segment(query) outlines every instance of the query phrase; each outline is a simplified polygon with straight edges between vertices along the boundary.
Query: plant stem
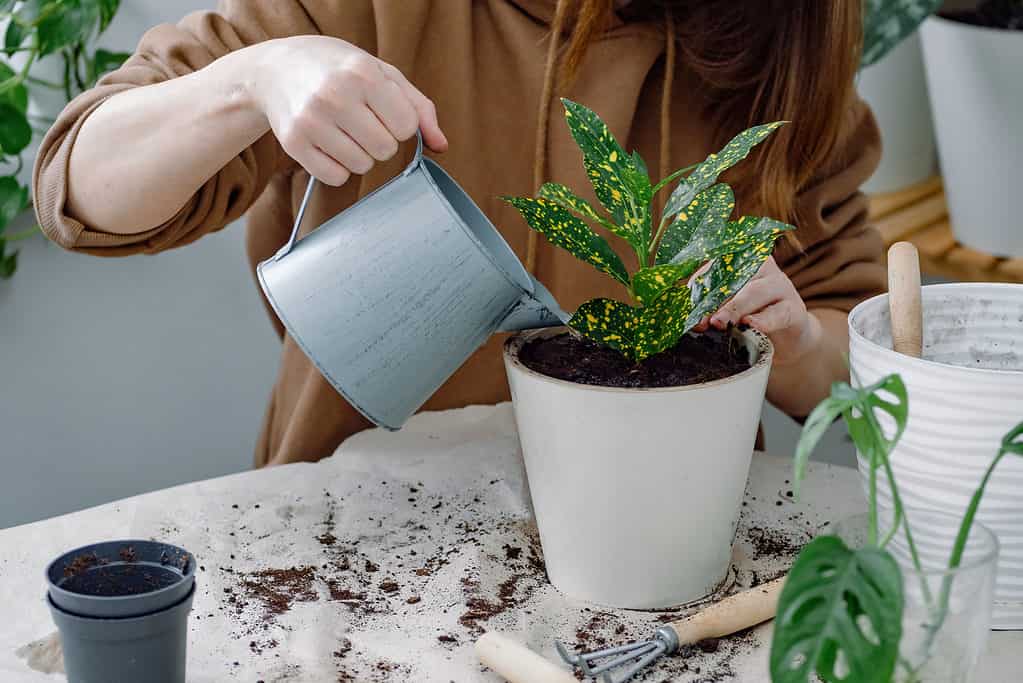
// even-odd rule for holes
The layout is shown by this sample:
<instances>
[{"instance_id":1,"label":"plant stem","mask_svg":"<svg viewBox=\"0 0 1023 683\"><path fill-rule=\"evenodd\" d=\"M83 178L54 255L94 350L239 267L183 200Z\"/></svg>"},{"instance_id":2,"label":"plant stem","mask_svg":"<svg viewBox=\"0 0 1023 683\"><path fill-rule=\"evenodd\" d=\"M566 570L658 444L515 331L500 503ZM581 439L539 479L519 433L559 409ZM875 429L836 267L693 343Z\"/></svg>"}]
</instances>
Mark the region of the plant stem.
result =
<instances>
[{"instance_id":1,"label":"plant stem","mask_svg":"<svg viewBox=\"0 0 1023 683\"><path fill-rule=\"evenodd\" d=\"M870 504L868 512L869 519L868 528L868 543L872 546L878 546L877 539L878 533L877 496L877 479L878 455L873 448L870 454L869 465L870 469L869 486L869 498Z\"/></svg>"},{"instance_id":2,"label":"plant stem","mask_svg":"<svg viewBox=\"0 0 1023 683\"><path fill-rule=\"evenodd\" d=\"M700 163L696 163L676 171L659 182L653 187L652 192L655 195L665 186L682 175L684 173L695 169Z\"/></svg>"},{"instance_id":3,"label":"plant stem","mask_svg":"<svg viewBox=\"0 0 1023 683\"><path fill-rule=\"evenodd\" d=\"M664 234L669 222L666 217L662 217L662 218L657 231L651 243L647 259L653 260L659 247Z\"/></svg>"}]
</instances>

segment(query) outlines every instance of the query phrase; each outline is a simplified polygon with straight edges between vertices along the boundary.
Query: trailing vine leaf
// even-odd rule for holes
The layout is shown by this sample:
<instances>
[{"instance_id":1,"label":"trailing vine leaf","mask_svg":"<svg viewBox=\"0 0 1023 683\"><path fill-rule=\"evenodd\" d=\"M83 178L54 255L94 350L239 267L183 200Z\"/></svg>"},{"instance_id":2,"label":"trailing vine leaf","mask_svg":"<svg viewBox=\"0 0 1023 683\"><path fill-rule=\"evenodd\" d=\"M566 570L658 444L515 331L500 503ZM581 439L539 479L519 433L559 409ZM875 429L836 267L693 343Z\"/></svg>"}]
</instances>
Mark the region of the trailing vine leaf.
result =
<instances>
[{"instance_id":1,"label":"trailing vine leaf","mask_svg":"<svg viewBox=\"0 0 1023 683\"><path fill-rule=\"evenodd\" d=\"M68 45L90 39L97 31L100 15L100 7L95 0L65 0L56 6L55 11L44 12L37 28L39 54L43 56L56 52Z\"/></svg>"},{"instance_id":2,"label":"trailing vine leaf","mask_svg":"<svg viewBox=\"0 0 1023 683\"><path fill-rule=\"evenodd\" d=\"M804 547L789 573L779 599L770 658L770 670L773 683L807 683L814 672L826 683L889 683L895 666L902 633L903 585L899 567L887 552L874 548L850 550L841 539L833 536L820 536Z\"/></svg>"},{"instance_id":3,"label":"trailing vine leaf","mask_svg":"<svg viewBox=\"0 0 1023 683\"><path fill-rule=\"evenodd\" d=\"M25 114L8 102L0 102L0 151L6 155L15 155L22 151L31 142L32 130Z\"/></svg>"},{"instance_id":4,"label":"trailing vine leaf","mask_svg":"<svg viewBox=\"0 0 1023 683\"><path fill-rule=\"evenodd\" d=\"M879 61L907 37L912 34L927 17L942 8L943 0L865 0L863 27L863 49L861 57L861 69Z\"/></svg>"},{"instance_id":5,"label":"trailing vine leaf","mask_svg":"<svg viewBox=\"0 0 1023 683\"><path fill-rule=\"evenodd\" d=\"M11 20L6 28L4 39L4 48L5 52L8 56L12 56L21 45L24 39L25 33L23 26L17 21Z\"/></svg>"},{"instance_id":6,"label":"trailing vine leaf","mask_svg":"<svg viewBox=\"0 0 1023 683\"><path fill-rule=\"evenodd\" d=\"M0 238L0 279L10 279L17 269L18 255L17 250L9 254L5 254L5 249L6 243Z\"/></svg>"},{"instance_id":7,"label":"trailing vine leaf","mask_svg":"<svg viewBox=\"0 0 1023 683\"><path fill-rule=\"evenodd\" d=\"M738 292L756 273L772 252L773 246L778 235L772 232L753 235L747 244L735 245L743 249L722 254L716 258L708 270L694 278L691 283L693 306L687 322L689 327L695 326L703 317L712 313Z\"/></svg>"},{"instance_id":8,"label":"trailing vine leaf","mask_svg":"<svg viewBox=\"0 0 1023 683\"><path fill-rule=\"evenodd\" d=\"M113 19L119 8L120 0L98 0L99 4L100 19L99 30L102 33Z\"/></svg>"},{"instance_id":9,"label":"trailing vine leaf","mask_svg":"<svg viewBox=\"0 0 1023 683\"><path fill-rule=\"evenodd\" d=\"M693 170L691 174L682 180L670 196L664 208L663 217L673 217L688 204L701 192L715 183L719 175L747 157L751 150L766 139L773 132L786 123L785 120L753 127L734 137L720 152L711 154Z\"/></svg>"},{"instance_id":10,"label":"trailing vine leaf","mask_svg":"<svg viewBox=\"0 0 1023 683\"><path fill-rule=\"evenodd\" d=\"M691 326L686 324L691 305L691 295L688 287L680 286L669 289L652 303L640 309L634 343L636 360L641 360L673 347Z\"/></svg>"},{"instance_id":11,"label":"trailing vine leaf","mask_svg":"<svg viewBox=\"0 0 1023 683\"><path fill-rule=\"evenodd\" d=\"M28 206L29 198L28 188L19 184L15 177L11 176L0 177L0 236L3 233L9 223Z\"/></svg>"},{"instance_id":12,"label":"trailing vine leaf","mask_svg":"<svg viewBox=\"0 0 1023 683\"><path fill-rule=\"evenodd\" d=\"M905 385L900 375L892 374L867 387L856 388L838 386L840 396L849 391L853 392L850 404L843 413L849 434L858 451L869 459L872 453L881 455L889 453L901 437L908 422L908 397ZM886 436L881 429L878 411L889 416L894 422L895 430L891 437Z\"/></svg>"},{"instance_id":13,"label":"trailing vine leaf","mask_svg":"<svg viewBox=\"0 0 1023 683\"><path fill-rule=\"evenodd\" d=\"M624 303L610 299L602 298L588 301L581 305L567 324L587 338L618 350L628 357L634 359L634 337L637 320L636 310Z\"/></svg>"},{"instance_id":14,"label":"trailing vine leaf","mask_svg":"<svg viewBox=\"0 0 1023 683\"><path fill-rule=\"evenodd\" d=\"M131 55L131 53L123 52L112 52L102 49L97 49L93 58L89 60L88 67L88 77L90 83L94 83L102 76L120 67Z\"/></svg>"},{"instance_id":15,"label":"trailing vine leaf","mask_svg":"<svg viewBox=\"0 0 1023 683\"><path fill-rule=\"evenodd\" d=\"M27 114L28 100L28 91L24 84L17 83L5 91L0 96L0 102L6 102L23 114ZM17 79L17 75L7 64L0 62L0 83L4 83L9 81L9 79Z\"/></svg>"},{"instance_id":16,"label":"trailing vine leaf","mask_svg":"<svg viewBox=\"0 0 1023 683\"><path fill-rule=\"evenodd\" d=\"M681 280L689 277L700 265L697 261L678 264L665 264L641 269L635 273L632 279L633 295L639 303L646 305L654 301L661 293Z\"/></svg>"},{"instance_id":17,"label":"trailing vine leaf","mask_svg":"<svg viewBox=\"0 0 1023 683\"><path fill-rule=\"evenodd\" d=\"M544 235L552 243L568 251L578 258L590 264L628 286L629 276L621 260L604 238L595 233L588 225L560 205L546 199L503 197L503 199L516 207L532 229Z\"/></svg>"},{"instance_id":18,"label":"trailing vine leaf","mask_svg":"<svg viewBox=\"0 0 1023 683\"><path fill-rule=\"evenodd\" d=\"M680 252L689 245L697 234L714 235L723 228L734 207L734 195L730 187L724 184L716 184L695 196L689 204L679 211L667 228L658 248L655 263L662 264L673 261Z\"/></svg>"},{"instance_id":19,"label":"trailing vine leaf","mask_svg":"<svg viewBox=\"0 0 1023 683\"><path fill-rule=\"evenodd\" d=\"M632 157L627 155L602 120L592 111L584 106L563 98L565 117L572 135L583 154L584 165L597 197L623 231L623 236L636 248L642 246L643 241L641 213L646 210L640 194L643 187L643 178L636 168ZM649 189L649 179L645 184Z\"/></svg>"}]
</instances>

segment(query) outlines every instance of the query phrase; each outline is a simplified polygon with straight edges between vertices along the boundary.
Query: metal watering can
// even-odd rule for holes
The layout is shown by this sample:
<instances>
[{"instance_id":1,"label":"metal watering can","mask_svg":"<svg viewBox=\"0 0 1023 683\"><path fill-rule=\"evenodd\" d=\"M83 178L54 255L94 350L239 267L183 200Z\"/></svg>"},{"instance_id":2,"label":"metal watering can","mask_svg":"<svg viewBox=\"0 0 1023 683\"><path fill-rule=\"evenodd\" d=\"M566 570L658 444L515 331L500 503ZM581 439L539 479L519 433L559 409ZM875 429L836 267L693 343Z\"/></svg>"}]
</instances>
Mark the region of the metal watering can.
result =
<instances>
[{"instance_id":1,"label":"metal watering can","mask_svg":"<svg viewBox=\"0 0 1023 683\"><path fill-rule=\"evenodd\" d=\"M297 234L316 181L310 178L290 239L275 255L258 265L257 276L263 291L285 328L329 383L352 405L376 425L397 431L492 333L563 325L569 318L546 288L528 273L509 246L474 202L438 164L423 156L421 135L412 162L397 176L298 241Z\"/></svg>"}]
</instances>

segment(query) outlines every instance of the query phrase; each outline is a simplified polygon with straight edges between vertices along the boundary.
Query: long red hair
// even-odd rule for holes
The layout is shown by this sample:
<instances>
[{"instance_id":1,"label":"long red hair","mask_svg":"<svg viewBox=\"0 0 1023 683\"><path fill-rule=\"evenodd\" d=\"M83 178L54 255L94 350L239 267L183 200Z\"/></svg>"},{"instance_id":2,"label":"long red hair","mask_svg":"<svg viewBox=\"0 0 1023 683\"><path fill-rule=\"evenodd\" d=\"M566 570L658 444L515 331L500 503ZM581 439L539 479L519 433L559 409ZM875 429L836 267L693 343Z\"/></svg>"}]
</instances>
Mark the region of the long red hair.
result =
<instances>
[{"instance_id":1,"label":"long red hair","mask_svg":"<svg viewBox=\"0 0 1023 683\"><path fill-rule=\"evenodd\" d=\"M701 94L705 118L714 122L718 146L745 128L768 121L787 120L793 122L776 133L727 177L741 197L768 215L798 222L794 204L796 194L835 150L843 121L854 94L854 82L862 45L862 0L633 0L624 11L640 17L673 22L679 58L702 80ZM561 61L564 77L570 80L582 62L589 44L604 30L615 9L615 0L560 0L572 30Z\"/></svg>"}]
</instances>

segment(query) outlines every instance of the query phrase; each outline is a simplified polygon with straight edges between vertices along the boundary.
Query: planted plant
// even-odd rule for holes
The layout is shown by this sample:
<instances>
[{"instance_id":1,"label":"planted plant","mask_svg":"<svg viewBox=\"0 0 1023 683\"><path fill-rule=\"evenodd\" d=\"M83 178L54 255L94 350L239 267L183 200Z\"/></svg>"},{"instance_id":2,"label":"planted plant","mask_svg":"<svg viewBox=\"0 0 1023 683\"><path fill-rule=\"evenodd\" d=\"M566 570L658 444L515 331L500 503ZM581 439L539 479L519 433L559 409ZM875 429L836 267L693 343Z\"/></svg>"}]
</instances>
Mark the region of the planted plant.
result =
<instances>
[{"instance_id":1,"label":"planted plant","mask_svg":"<svg viewBox=\"0 0 1023 683\"><path fill-rule=\"evenodd\" d=\"M868 464L868 522L866 546L852 549L836 535L821 535L809 543L798 556L790 572L778 604L769 667L774 683L806 683L814 673L827 683L887 683L897 675L905 681L918 681L923 662L915 665L899 656L904 602L904 584L899 565L886 547L900 530L916 573L921 577L921 591L927 614L924 653L928 657L947 616L955 573L945 573L940 590L934 592L923 577L920 555L890 462L890 455L907 427L908 396L900 375L893 374L867 387L855 388L845 383L835 383L829 396L809 415L797 446L794 467L794 490L798 494L810 454L830 425L841 415L860 454ZM960 566L977 510L992 472L1006 454L1023 455L1023 422L1006 434L963 515L947 564L949 571ZM883 472L892 498L894 519L883 534L878 521L878 478ZM887 432L882 422L892 426Z\"/></svg>"},{"instance_id":2,"label":"planted plant","mask_svg":"<svg viewBox=\"0 0 1023 683\"><path fill-rule=\"evenodd\" d=\"M763 124L740 133L720 151L696 165L678 170L654 184L639 153L627 154L596 113L573 101L563 100L568 127L582 153L587 174L604 211L600 211L563 185L546 182L535 198L505 197L523 216L531 228L623 285L632 303L605 298L590 300L578 308L568 325L594 342L616 349L632 361L639 361L673 346L705 316L714 312L752 277L770 255L777 237L792 227L775 219L749 216L731 220L735 202L732 188L718 181L719 175L740 161L785 122ZM637 256L638 270L630 274L619 255L591 226L600 226L629 246ZM678 179L656 222L652 205L653 197ZM710 266L692 278L705 264Z\"/></svg>"},{"instance_id":3,"label":"planted plant","mask_svg":"<svg viewBox=\"0 0 1023 683\"><path fill-rule=\"evenodd\" d=\"M5 234L5 230L13 219L30 205L30 189L19 182L18 176L26 161L22 155L35 135L43 135L54 120L29 112L29 96L31 87L59 91L68 102L79 93L93 86L100 76L118 67L130 55L92 47L96 38L105 31L117 12L121 0L0 0L0 23L6 26L0 58L0 163L6 166L0 173L0 278L11 278L17 267L18 251L7 251L10 244L37 234L36 227L16 234ZM52 55L59 56L63 62L63 77L58 81L51 81L35 76L32 69L40 59Z\"/></svg>"}]
</instances>

